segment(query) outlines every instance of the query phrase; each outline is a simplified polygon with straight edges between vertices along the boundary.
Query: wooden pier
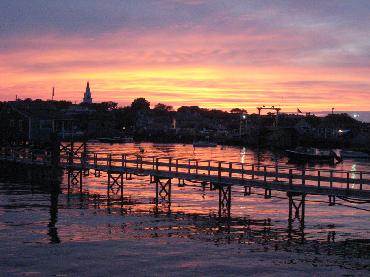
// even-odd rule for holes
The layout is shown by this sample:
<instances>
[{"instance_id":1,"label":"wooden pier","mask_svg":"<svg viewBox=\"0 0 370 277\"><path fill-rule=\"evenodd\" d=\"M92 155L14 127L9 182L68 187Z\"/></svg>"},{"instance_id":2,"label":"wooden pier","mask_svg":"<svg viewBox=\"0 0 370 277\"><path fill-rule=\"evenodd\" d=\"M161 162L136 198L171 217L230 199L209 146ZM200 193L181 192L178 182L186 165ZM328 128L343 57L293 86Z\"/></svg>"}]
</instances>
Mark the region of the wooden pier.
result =
<instances>
[{"instance_id":1,"label":"wooden pier","mask_svg":"<svg viewBox=\"0 0 370 277\"><path fill-rule=\"evenodd\" d=\"M326 169L298 168L282 165L267 165L208 160L192 159L158 156L148 156L136 154L96 153L86 152L86 144L82 144L77 147L73 143L60 146L60 152L54 155L47 152L35 152L28 149L1 148L0 155L0 160L25 164L60 168L65 169L68 175L68 185L79 186L82 193L84 177L92 173L99 178L101 172L106 172L108 176L107 185L107 194L118 193L123 197L124 179L130 179L134 176L150 176L150 182L156 184L156 195L155 202L157 208L159 201L171 203L171 187L173 180L177 180L179 185L185 185L185 181L199 183L204 187L208 186L210 190L219 190L219 214L230 216L232 188L243 187L245 196L251 195L252 190L263 190L265 198L270 198L274 191L286 192L289 202L289 219L297 218L304 222L305 202L307 195L320 195L327 196L329 200L329 205L335 205L335 198L350 199L369 203L370 197L370 171L349 171Z\"/></svg>"}]
</instances>

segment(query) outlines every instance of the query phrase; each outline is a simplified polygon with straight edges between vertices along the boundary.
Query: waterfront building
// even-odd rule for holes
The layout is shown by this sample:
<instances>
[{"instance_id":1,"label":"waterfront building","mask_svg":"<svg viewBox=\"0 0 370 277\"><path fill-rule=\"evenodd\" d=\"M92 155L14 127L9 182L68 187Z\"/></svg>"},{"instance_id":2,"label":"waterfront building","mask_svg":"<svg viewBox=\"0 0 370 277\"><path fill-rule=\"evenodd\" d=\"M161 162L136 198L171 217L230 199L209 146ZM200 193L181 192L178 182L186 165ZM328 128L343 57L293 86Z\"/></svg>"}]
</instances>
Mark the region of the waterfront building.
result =
<instances>
[{"instance_id":1,"label":"waterfront building","mask_svg":"<svg viewBox=\"0 0 370 277\"><path fill-rule=\"evenodd\" d=\"M2 120L0 122L0 140L7 141L44 141L49 139L51 134L56 134L62 138L70 136L73 132L75 136L79 131L77 125L78 122L72 117L57 109L54 103L39 101L22 101L21 100L8 102L0 108L0 116Z\"/></svg>"}]
</instances>

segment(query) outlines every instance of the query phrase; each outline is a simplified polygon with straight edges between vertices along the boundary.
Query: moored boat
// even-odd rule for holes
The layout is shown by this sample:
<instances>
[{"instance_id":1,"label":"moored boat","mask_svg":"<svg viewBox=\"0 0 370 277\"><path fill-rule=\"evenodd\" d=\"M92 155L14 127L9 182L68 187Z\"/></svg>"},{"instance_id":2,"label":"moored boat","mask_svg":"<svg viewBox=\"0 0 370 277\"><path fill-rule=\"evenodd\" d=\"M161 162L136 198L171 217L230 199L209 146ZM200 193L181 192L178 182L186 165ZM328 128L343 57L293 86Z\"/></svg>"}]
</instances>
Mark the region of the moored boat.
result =
<instances>
[{"instance_id":1,"label":"moored boat","mask_svg":"<svg viewBox=\"0 0 370 277\"><path fill-rule=\"evenodd\" d=\"M341 153L341 157L344 159L370 159L370 155L364 152L354 151L350 151L342 150Z\"/></svg>"},{"instance_id":2,"label":"moored boat","mask_svg":"<svg viewBox=\"0 0 370 277\"><path fill-rule=\"evenodd\" d=\"M325 161L332 162L336 161L340 162L342 160L340 156L339 156L332 150L322 150L315 148L298 147L293 150L287 150L285 151L289 157L289 158L297 160L318 161Z\"/></svg>"},{"instance_id":3,"label":"moored boat","mask_svg":"<svg viewBox=\"0 0 370 277\"><path fill-rule=\"evenodd\" d=\"M217 143L206 141L194 141L193 143L193 147L217 147Z\"/></svg>"},{"instance_id":4,"label":"moored boat","mask_svg":"<svg viewBox=\"0 0 370 277\"><path fill-rule=\"evenodd\" d=\"M126 143L133 142L133 138L131 137L106 137L102 138L99 138L98 140L103 143Z\"/></svg>"}]
</instances>

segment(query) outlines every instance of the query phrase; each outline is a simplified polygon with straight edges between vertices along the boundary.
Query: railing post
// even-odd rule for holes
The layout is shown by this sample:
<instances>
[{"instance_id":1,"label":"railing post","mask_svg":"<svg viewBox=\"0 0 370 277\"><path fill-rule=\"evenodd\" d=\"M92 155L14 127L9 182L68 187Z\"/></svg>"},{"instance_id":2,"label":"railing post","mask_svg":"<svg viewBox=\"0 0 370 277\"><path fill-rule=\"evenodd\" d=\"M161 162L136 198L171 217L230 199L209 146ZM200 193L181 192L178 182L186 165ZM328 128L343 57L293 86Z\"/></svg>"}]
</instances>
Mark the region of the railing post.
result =
<instances>
[{"instance_id":1,"label":"railing post","mask_svg":"<svg viewBox=\"0 0 370 277\"><path fill-rule=\"evenodd\" d=\"M289 183L290 187L293 183L292 177L293 179L292 173L292 169L289 169Z\"/></svg>"},{"instance_id":2,"label":"railing post","mask_svg":"<svg viewBox=\"0 0 370 277\"><path fill-rule=\"evenodd\" d=\"M254 180L254 176L255 174L254 169L255 171L255 166L256 165L252 164L252 180Z\"/></svg>"},{"instance_id":3,"label":"railing post","mask_svg":"<svg viewBox=\"0 0 370 277\"><path fill-rule=\"evenodd\" d=\"M267 178L266 173L267 175L267 168L265 164L264 169L264 182L266 185Z\"/></svg>"},{"instance_id":4,"label":"railing post","mask_svg":"<svg viewBox=\"0 0 370 277\"><path fill-rule=\"evenodd\" d=\"M180 160L176 159L176 173L178 173L178 161Z\"/></svg>"},{"instance_id":5,"label":"railing post","mask_svg":"<svg viewBox=\"0 0 370 277\"><path fill-rule=\"evenodd\" d=\"M85 161L84 153L81 153L80 162L82 169L84 166L84 159Z\"/></svg>"},{"instance_id":6,"label":"railing post","mask_svg":"<svg viewBox=\"0 0 370 277\"><path fill-rule=\"evenodd\" d=\"M233 177L232 176L232 162L230 162L229 165L229 178Z\"/></svg>"},{"instance_id":7,"label":"railing post","mask_svg":"<svg viewBox=\"0 0 370 277\"><path fill-rule=\"evenodd\" d=\"M74 159L73 155L74 155L73 151L71 151L68 153L68 157L69 161L68 160L69 165L73 165L74 161ZM34 159L34 155L32 155L33 157Z\"/></svg>"},{"instance_id":8,"label":"railing post","mask_svg":"<svg viewBox=\"0 0 370 277\"><path fill-rule=\"evenodd\" d=\"M320 183L321 179L320 181L321 173L321 172L319 169L318 174L318 187L319 189L321 184Z\"/></svg>"},{"instance_id":9,"label":"railing post","mask_svg":"<svg viewBox=\"0 0 370 277\"><path fill-rule=\"evenodd\" d=\"M208 161L208 176L210 176L211 168L211 161Z\"/></svg>"},{"instance_id":10,"label":"railing post","mask_svg":"<svg viewBox=\"0 0 370 277\"><path fill-rule=\"evenodd\" d=\"M156 161L156 169L157 173L159 170L159 166L158 161L159 163L159 159L157 156Z\"/></svg>"},{"instance_id":11,"label":"railing post","mask_svg":"<svg viewBox=\"0 0 370 277\"><path fill-rule=\"evenodd\" d=\"M305 168L303 168L302 171L302 185L305 185Z\"/></svg>"},{"instance_id":12,"label":"railing post","mask_svg":"<svg viewBox=\"0 0 370 277\"><path fill-rule=\"evenodd\" d=\"M189 158L188 161L188 173L189 175L191 171L190 168L191 162Z\"/></svg>"},{"instance_id":13,"label":"railing post","mask_svg":"<svg viewBox=\"0 0 370 277\"><path fill-rule=\"evenodd\" d=\"M108 154L108 163L109 171L111 169L112 161L112 155L110 154Z\"/></svg>"},{"instance_id":14,"label":"railing post","mask_svg":"<svg viewBox=\"0 0 370 277\"><path fill-rule=\"evenodd\" d=\"M218 162L218 180L220 184L221 181L221 162Z\"/></svg>"},{"instance_id":15,"label":"railing post","mask_svg":"<svg viewBox=\"0 0 370 277\"><path fill-rule=\"evenodd\" d=\"M243 167L241 168L242 174L242 180L244 180L244 165L243 162L241 166Z\"/></svg>"},{"instance_id":16,"label":"railing post","mask_svg":"<svg viewBox=\"0 0 370 277\"><path fill-rule=\"evenodd\" d=\"M196 160L196 175L198 175L198 160Z\"/></svg>"},{"instance_id":17,"label":"railing post","mask_svg":"<svg viewBox=\"0 0 370 277\"><path fill-rule=\"evenodd\" d=\"M80 193L82 193L82 188L83 174L82 175L83 170L81 169L79 172L79 179L80 189Z\"/></svg>"},{"instance_id":18,"label":"railing post","mask_svg":"<svg viewBox=\"0 0 370 277\"><path fill-rule=\"evenodd\" d=\"M351 173L347 172L347 189L349 189L349 178L350 180L349 174Z\"/></svg>"},{"instance_id":19,"label":"railing post","mask_svg":"<svg viewBox=\"0 0 370 277\"><path fill-rule=\"evenodd\" d=\"M363 179L362 172L360 172L360 190L362 190L363 185L362 181L363 183Z\"/></svg>"},{"instance_id":20,"label":"railing post","mask_svg":"<svg viewBox=\"0 0 370 277\"><path fill-rule=\"evenodd\" d=\"M275 181L278 181L278 177L279 171L278 165L275 165Z\"/></svg>"},{"instance_id":21,"label":"railing post","mask_svg":"<svg viewBox=\"0 0 370 277\"><path fill-rule=\"evenodd\" d=\"M331 170L330 173L330 188L332 188L333 184L333 170Z\"/></svg>"},{"instance_id":22,"label":"railing post","mask_svg":"<svg viewBox=\"0 0 370 277\"><path fill-rule=\"evenodd\" d=\"M173 171L172 170L172 159L170 156L169 161L169 172Z\"/></svg>"},{"instance_id":23,"label":"railing post","mask_svg":"<svg viewBox=\"0 0 370 277\"><path fill-rule=\"evenodd\" d=\"M156 189L156 196L155 200L156 210L157 212L159 200L159 184L160 180L159 179L156 175L155 177ZM156 165L158 161L158 158L156 158Z\"/></svg>"}]
</instances>

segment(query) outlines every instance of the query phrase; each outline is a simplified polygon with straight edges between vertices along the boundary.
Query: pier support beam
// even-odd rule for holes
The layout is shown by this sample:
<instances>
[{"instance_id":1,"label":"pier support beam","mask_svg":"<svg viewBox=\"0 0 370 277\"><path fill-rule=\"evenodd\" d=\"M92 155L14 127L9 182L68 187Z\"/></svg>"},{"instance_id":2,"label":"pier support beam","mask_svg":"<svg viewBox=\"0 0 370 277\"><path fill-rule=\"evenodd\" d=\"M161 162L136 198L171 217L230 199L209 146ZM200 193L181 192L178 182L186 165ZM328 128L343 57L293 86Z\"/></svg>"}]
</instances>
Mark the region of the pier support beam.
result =
<instances>
[{"instance_id":1,"label":"pier support beam","mask_svg":"<svg viewBox=\"0 0 370 277\"><path fill-rule=\"evenodd\" d=\"M251 191L251 187L249 186L244 186L244 196L248 196L252 194Z\"/></svg>"},{"instance_id":2,"label":"pier support beam","mask_svg":"<svg viewBox=\"0 0 370 277\"><path fill-rule=\"evenodd\" d=\"M108 172L108 183L107 190L108 198L110 198L110 193L112 193L114 195L118 195L119 192L121 201L123 201L123 174L121 173L116 173Z\"/></svg>"},{"instance_id":3,"label":"pier support beam","mask_svg":"<svg viewBox=\"0 0 370 277\"><path fill-rule=\"evenodd\" d=\"M292 192L288 192L287 195L289 199L289 210L288 229L291 230L292 228L292 223L297 219L299 223L301 231L303 231L304 227L305 213L305 202L306 194L296 193ZM294 218L293 215L293 211L294 213Z\"/></svg>"},{"instance_id":4,"label":"pier support beam","mask_svg":"<svg viewBox=\"0 0 370 277\"><path fill-rule=\"evenodd\" d=\"M265 189L264 199L265 198L266 199L270 199L271 197L271 189Z\"/></svg>"},{"instance_id":5,"label":"pier support beam","mask_svg":"<svg viewBox=\"0 0 370 277\"><path fill-rule=\"evenodd\" d=\"M159 203L168 205L168 208L170 212L171 200L171 183L172 179L170 178L162 178L158 176L154 176L154 181L156 185L156 195L155 202L156 206L155 209L157 213L158 211L158 205Z\"/></svg>"},{"instance_id":6,"label":"pier support beam","mask_svg":"<svg viewBox=\"0 0 370 277\"><path fill-rule=\"evenodd\" d=\"M49 209L50 219L48 225L48 234L50 238L50 243L60 243L60 238L59 238L57 229L56 225L58 217L58 197L60 192L60 188L59 185L57 186L52 187L50 194L50 211Z\"/></svg>"},{"instance_id":7,"label":"pier support beam","mask_svg":"<svg viewBox=\"0 0 370 277\"><path fill-rule=\"evenodd\" d=\"M79 186L80 192L81 193L82 193L83 177L83 172L81 169L75 170L77 169L69 169L67 170L68 178L68 192L70 192L71 186L74 187Z\"/></svg>"},{"instance_id":8,"label":"pier support beam","mask_svg":"<svg viewBox=\"0 0 370 277\"><path fill-rule=\"evenodd\" d=\"M336 197L331 195L328 196L329 200L329 206L334 206L336 203Z\"/></svg>"},{"instance_id":9,"label":"pier support beam","mask_svg":"<svg viewBox=\"0 0 370 277\"><path fill-rule=\"evenodd\" d=\"M83 176L87 177L88 176L90 175L90 170L88 169L84 169L83 172Z\"/></svg>"},{"instance_id":10,"label":"pier support beam","mask_svg":"<svg viewBox=\"0 0 370 277\"><path fill-rule=\"evenodd\" d=\"M201 184L203 193L204 191L205 193L206 188L208 184L206 181L202 181Z\"/></svg>"},{"instance_id":11,"label":"pier support beam","mask_svg":"<svg viewBox=\"0 0 370 277\"><path fill-rule=\"evenodd\" d=\"M101 175L101 174L100 170L95 169L94 172L94 176L96 177L100 177Z\"/></svg>"},{"instance_id":12,"label":"pier support beam","mask_svg":"<svg viewBox=\"0 0 370 277\"><path fill-rule=\"evenodd\" d=\"M231 186L229 185L223 186L225 185L219 185L219 209L218 214L219 212L219 217L226 216L229 218L231 214Z\"/></svg>"},{"instance_id":13,"label":"pier support beam","mask_svg":"<svg viewBox=\"0 0 370 277\"><path fill-rule=\"evenodd\" d=\"M216 190L216 187L214 183L212 182L210 182L210 191L212 191Z\"/></svg>"},{"instance_id":14,"label":"pier support beam","mask_svg":"<svg viewBox=\"0 0 370 277\"><path fill-rule=\"evenodd\" d=\"M126 172L125 176L126 174L126 180L132 180L132 175L133 174L129 173Z\"/></svg>"},{"instance_id":15,"label":"pier support beam","mask_svg":"<svg viewBox=\"0 0 370 277\"><path fill-rule=\"evenodd\" d=\"M185 185L185 180L183 179L178 178L178 187L184 187Z\"/></svg>"}]
</instances>

